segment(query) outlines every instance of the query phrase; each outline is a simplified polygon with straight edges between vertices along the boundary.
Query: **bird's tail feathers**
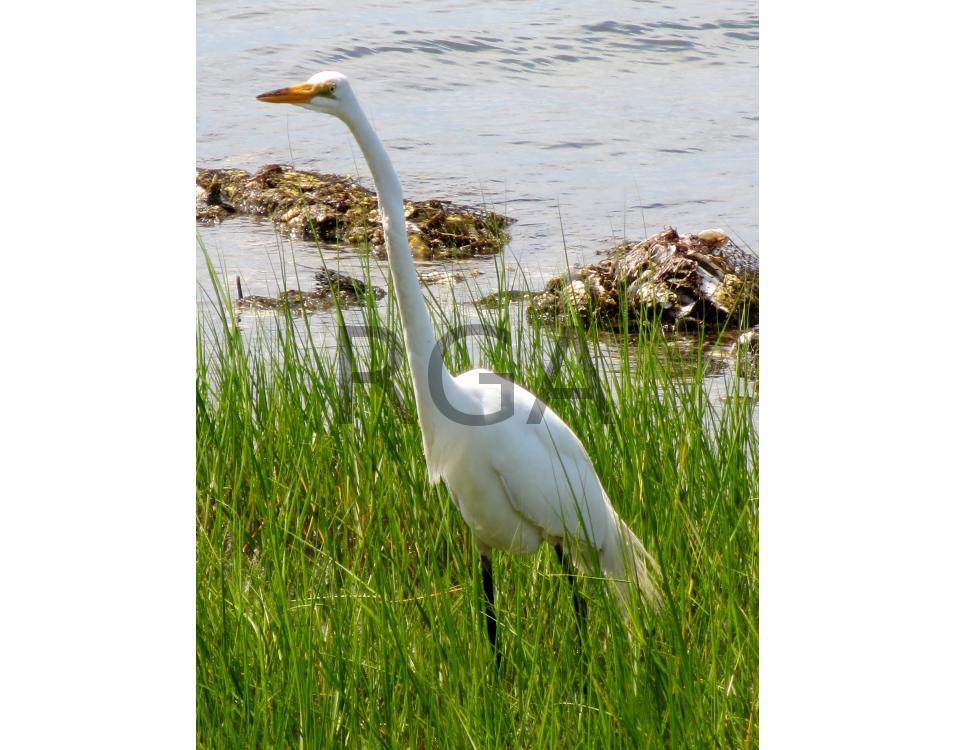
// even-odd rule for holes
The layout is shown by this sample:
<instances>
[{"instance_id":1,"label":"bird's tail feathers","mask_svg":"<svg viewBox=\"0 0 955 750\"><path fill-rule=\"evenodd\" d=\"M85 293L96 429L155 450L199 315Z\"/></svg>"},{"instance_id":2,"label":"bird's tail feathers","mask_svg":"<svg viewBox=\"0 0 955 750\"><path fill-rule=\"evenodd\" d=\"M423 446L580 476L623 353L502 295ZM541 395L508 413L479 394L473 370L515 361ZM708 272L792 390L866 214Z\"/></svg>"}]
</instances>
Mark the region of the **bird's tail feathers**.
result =
<instances>
[{"instance_id":1,"label":"bird's tail feathers","mask_svg":"<svg viewBox=\"0 0 955 750\"><path fill-rule=\"evenodd\" d=\"M621 608L626 618L630 619L630 608L637 594L641 603L655 611L659 609L661 598L658 584L660 567L631 529L614 513L613 519L617 528L610 530L607 541L599 554L600 563L604 573L613 583Z\"/></svg>"}]
</instances>

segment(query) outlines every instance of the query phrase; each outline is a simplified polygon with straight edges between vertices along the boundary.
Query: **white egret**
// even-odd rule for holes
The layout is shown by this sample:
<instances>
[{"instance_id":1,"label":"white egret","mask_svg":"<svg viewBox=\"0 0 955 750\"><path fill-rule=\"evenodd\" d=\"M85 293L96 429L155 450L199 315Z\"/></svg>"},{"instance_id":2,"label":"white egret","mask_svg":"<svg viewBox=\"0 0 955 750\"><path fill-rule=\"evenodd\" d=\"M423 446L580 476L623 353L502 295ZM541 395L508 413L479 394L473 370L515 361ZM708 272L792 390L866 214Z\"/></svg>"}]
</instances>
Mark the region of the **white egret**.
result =
<instances>
[{"instance_id":1,"label":"white egret","mask_svg":"<svg viewBox=\"0 0 955 750\"><path fill-rule=\"evenodd\" d=\"M360 106L346 76L326 70L299 84L258 95L262 102L288 103L337 117L349 127L366 160L376 186L387 251L404 334L430 482L444 481L468 526L472 529L481 556L487 633L499 664L490 551L495 549L513 553L534 553L544 541L553 545L564 570L573 582L573 573L564 546L581 569L590 570L594 560L614 583L625 615L636 591L648 602L655 605L659 597L653 578L659 570L637 537L616 513L580 440L564 422L529 391L483 369L474 369L453 377L444 365L416 274L408 242L401 186L391 161ZM585 616L585 605L574 587L574 603L580 623Z\"/></svg>"}]
</instances>

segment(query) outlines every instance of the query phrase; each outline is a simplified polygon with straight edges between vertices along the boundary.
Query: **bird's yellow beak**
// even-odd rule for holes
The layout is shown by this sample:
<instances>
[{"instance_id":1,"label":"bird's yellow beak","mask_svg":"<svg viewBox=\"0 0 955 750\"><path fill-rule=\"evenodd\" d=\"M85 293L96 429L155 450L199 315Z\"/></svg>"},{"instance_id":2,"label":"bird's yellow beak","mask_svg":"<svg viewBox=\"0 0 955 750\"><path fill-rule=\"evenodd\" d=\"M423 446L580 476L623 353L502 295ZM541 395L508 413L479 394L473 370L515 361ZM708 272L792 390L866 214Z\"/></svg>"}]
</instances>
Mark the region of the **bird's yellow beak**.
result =
<instances>
[{"instance_id":1,"label":"bird's yellow beak","mask_svg":"<svg viewBox=\"0 0 955 750\"><path fill-rule=\"evenodd\" d=\"M285 103L298 104L305 103L317 96L328 96L332 90L330 83L304 83L267 92L257 96L258 100L271 103Z\"/></svg>"}]
</instances>

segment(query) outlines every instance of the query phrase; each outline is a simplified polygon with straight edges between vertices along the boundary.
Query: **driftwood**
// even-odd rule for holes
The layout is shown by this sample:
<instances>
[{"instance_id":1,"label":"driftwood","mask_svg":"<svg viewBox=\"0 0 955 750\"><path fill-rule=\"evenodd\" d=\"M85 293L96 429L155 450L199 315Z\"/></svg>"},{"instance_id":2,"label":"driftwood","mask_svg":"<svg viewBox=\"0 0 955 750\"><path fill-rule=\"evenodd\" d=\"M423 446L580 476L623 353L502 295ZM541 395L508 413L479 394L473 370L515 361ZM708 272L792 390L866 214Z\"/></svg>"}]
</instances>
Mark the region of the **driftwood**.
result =
<instances>
[{"instance_id":1,"label":"driftwood","mask_svg":"<svg viewBox=\"0 0 955 750\"><path fill-rule=\"evenodd\" d=\"M366 244L376 253L384 254L384 241L376 194L347 177L294 170L288 166L268 165L252 175L240 169L196 169L197 196L196 217L198 222L215 223L234 215L244 214L271 218L282 231L292 236L320 242ZM419 202L405 201L405 211L410 247L417 258L466 257L498 253L508 237L503 228L512 220L492 212L484 212L438 200Z\"/></svg>"},{"instance_id":2,"label":"driftwood","mask_svg":"<svg viewBox=\"0 0 955 750\"><path fill-rule=\"evenodd\" d=\"M692 235L680 235L674 228L668 228L639 242L621 243L605 259L551 279L542 292L534 296L529 310L540 318L558 320L573 312L583 320L609 330L618 330L622 321L622 309L626 308L628 320L637 320L639 316L657 317L666 325L677 327L708 327L728 325L751 325L758 322L758 258L735 244L721 230L706 230Z\"/></svg>"}]
</instances>

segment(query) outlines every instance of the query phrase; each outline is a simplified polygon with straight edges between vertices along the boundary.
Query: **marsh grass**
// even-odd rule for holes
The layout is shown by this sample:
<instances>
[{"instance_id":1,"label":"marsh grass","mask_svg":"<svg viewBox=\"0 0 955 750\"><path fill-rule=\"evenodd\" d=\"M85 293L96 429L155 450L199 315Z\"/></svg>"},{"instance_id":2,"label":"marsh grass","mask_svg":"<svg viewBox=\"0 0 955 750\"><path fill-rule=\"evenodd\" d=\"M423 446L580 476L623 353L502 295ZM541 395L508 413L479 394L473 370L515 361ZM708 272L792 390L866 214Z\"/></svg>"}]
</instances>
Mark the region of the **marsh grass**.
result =
<instances>
[{"instance_id":1,"label":"marsh grass","mask_svg":"<svg viewBox=\"0 0 955 750\"><path fill-rule=\"evenodd\" d=\"M751 398L742 391L716 405L706 393L707 352L701 341L695 357L670 358L666 337L652 319L638 323L619 337L616 362L607 363L593 333L572 325L564 334L523 324L519 307L504 303L493 309L433 308L439 336L453 326L477 320L489 334L453 342L444 358L452 372L478 365L504 373L543 397L580 436L617 510L654 553L663 571L664 604L658 615L638 615L628 635L602 582L581 576L579 585L589 605L588 628L578 637L570 589L550 548L525 558L494 554L494 568L503 668L498 675L484 630L478 557L471 536L444 487L429 487L409 375L403 362L379 382L342 384L343 351L355 373L386 370L396 355L392 336L352 337L330 352L285 310L269 337L243 336L225 291L216 286L212 317L199 322L197 382L197 738L200 747L722 747L753 747L758 738L758 445ZM392 293L384 306L367 305L364 325L401 331Z\"/></svg>"}]
</instances>

